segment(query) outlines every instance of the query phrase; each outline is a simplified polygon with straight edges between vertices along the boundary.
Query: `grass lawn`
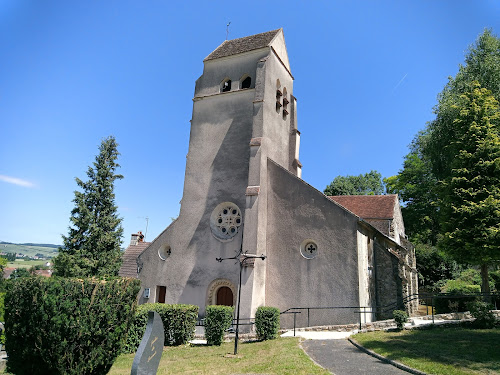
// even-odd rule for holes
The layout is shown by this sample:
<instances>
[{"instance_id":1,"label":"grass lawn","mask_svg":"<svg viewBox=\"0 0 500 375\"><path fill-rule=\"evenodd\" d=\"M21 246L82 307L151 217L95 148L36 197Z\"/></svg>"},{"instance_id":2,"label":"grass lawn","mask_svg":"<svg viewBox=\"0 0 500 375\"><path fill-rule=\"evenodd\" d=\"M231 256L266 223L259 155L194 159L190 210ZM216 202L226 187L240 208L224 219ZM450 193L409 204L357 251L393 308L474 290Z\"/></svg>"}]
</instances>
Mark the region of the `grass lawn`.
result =
<instances>
[{"instance_id":1,"label":"grass lawn","mask_svg":"<svg viewBox=\"0 0 500 375\"><path fill-rule=\"evenodd\" d=\"M480 330L457 327L451 327L441 328L437 327L429 330L407 330L399 332L388 332L380 331L358 334L351 337L364 347L381 355L427 373L432 374L460 375L464 374L500 374L500 329Z\"/></svg>"},{"instance_id":2,"label":"grass lawn","mask_svg":"<svg viewBox=\"0 0 500 375\"><path fill-rule=\"evenodd\" d=\"M240 343L238 347L238 355L234 357L234 342L224 343L219 347L215 346L200 346L192 347L188 346L170 347L165 346L157 375L172 374L205 374L209 375L224 374L261 374L326 375L330 373L313 363L300 347L298 338L279 338L279 339L260 342ZM108 375L130 375L134 354L119 356Z\"/></svg>"},{"instance_id":3,"label":"grass lawn","mask_svg":"<svg viewBox=\"0 0 500 375\"><path fill-rule=\"evenodd\" d=\"M18 268L30 268L33 266L41 265L45 265L49 260L30 260L26 261L22 260L17 260L14 262L8 262L7 267Z\"/></svg>"}]
</instances>

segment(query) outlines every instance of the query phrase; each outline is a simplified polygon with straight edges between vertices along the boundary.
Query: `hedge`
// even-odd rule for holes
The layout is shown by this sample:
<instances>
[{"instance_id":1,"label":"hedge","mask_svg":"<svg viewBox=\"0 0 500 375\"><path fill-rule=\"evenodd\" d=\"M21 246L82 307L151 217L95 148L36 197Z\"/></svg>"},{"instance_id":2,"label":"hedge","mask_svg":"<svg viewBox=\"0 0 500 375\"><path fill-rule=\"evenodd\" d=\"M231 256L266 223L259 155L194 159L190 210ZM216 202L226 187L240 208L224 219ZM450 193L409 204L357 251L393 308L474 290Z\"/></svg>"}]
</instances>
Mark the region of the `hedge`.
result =
<instances>
[{"instance_id":1,"label":"hedge","mask_svg":"<svg viewBox=\"0 0 500 375\"><path fill-rule=\"evenodd\" d=\"M164 345L168 346L172 346L184 344L193 338L198 315L198 311L199 307L195 305L172 305L160 303L149 303L138 306L135 315L132 326L129 330L126 344L124 348L124 353L131 353L136 351L144 334L146 328L148 316L148 311L156 311L161 317L164 327L165 336Z\"/></svg>"},{"instance_id":2,"label":"hedge","mask_svg":"<svg viewBox=\"0 0 500 375\"><path fill-rule=\"evenodd\" d=\"M258 339L265 340L274 339L278 337L280 322L280 314L279 309L272 307L268 307L262 306L257 308L255 319L255 323Z\"/></svg>"},{"instance_id":3,"label":"hedge","mask_svg":"<svg viewBox=\"0 0 500 375\"><path fill-rule=\"evenodd\" d=\"M215 305L211 305L206 307L205 328L205 336L207 340L207 345L221 345L224 335L226 331L231 325L233 318L234 307L230 306Z\"/></svg>"},{"instance_id":4,"label":"hedge","mask_svg":"<svg viewBox=\"0 0 500 375\"><path fill-rule=\"evenodd\" d=\"M139 279L114 278L108 280L31 277L13 280L9 283L5 300L6 349L8 356L7 371L16 374L52 375L56 374L81 375L90 374L94 375L107 374L115 359L120 354L125 341L127 332L132 322L140 285Z\"/></svg>"}]
</instances>

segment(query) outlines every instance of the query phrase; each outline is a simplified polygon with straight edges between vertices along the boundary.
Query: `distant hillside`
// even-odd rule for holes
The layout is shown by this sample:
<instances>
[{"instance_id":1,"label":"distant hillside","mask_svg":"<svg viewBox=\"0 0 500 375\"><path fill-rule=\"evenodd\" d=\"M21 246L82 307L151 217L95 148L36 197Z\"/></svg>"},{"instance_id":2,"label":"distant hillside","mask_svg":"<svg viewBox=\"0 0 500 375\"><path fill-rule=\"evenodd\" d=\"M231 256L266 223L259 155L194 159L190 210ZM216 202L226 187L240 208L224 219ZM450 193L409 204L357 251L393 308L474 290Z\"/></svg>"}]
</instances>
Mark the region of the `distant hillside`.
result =
<instances>
[{"instance_id":1,"label":"distant hillside","mask_svg":"<svg viewBox=\"0 0 500 375\"><path fill-rule=\"evenodd\" d=\"M28 243L24 243L19 245L31 246L40 247L55 248L56 249L60 247L61 245L46 244Z\"/></svg>"},{"instance_id":2,"label":"distant hillside","mask_svg":"<svg viewBox=\"0 0 500 375\"><path fill-rule=\"evenodd\" d=\"M34 256L37 254L43 254L45 257L50 258L56 256L58 253L57 249L60 245L48 244L24 243L20 244L16 244L3 241L0 241L0 252L21 253L27 256Z\"/></svg>"}]
</instances>

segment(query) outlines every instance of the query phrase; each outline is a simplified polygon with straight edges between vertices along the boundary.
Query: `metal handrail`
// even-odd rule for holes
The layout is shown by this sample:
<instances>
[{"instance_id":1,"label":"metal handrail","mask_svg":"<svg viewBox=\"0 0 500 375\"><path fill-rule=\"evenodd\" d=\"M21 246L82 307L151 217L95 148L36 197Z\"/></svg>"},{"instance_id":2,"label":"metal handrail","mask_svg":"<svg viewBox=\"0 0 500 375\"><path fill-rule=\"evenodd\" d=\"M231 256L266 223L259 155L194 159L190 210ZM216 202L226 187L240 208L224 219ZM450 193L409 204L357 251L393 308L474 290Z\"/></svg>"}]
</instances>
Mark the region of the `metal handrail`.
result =
<instances>
[{"instance_id":1,"label":"metal handrail","mask_svg":"<svg viewBox=\"0 0 500 375\"><path fill-rule=\"evenodd\" d=\"M311 307L290 307L279 314L287 314L294 313L294 335L295 337L296 319L296 313L301 313L295 310L307 310L307 326L310 326L310 310L339 309L359 309L359 311L354 311L360 315L359 322L360 328L361 330L362 322L361 314L384 313L398 308L402 308L404 309L407 304L415 300L426 299L431 299L431 308L432 320L434 324L434 300L442 298L456 298L479 297L491 297L500 298L500 293L482 293L478 292L476 293L463 294L445 293L439 293L435 294L429 293L416 293L405 297L401 300L393 303L382 306L341 306Z\"/></svg>"}]
</instances>

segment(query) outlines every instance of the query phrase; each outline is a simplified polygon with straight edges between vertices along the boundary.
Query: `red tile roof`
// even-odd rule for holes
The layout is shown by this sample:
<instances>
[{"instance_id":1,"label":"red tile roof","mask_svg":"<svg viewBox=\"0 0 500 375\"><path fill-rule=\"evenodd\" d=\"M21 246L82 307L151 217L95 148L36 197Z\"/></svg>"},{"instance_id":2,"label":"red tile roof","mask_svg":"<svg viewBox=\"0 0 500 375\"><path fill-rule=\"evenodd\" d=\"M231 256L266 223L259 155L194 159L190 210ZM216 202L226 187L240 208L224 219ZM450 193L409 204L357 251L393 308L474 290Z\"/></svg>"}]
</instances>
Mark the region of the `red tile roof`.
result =
<instances>
[{"instance_id":1,"label":"red tile roof","mask_svg":"<svg viewBox=\"0 0 500 375\"><path fill-rule=\"evenodd\" d=\"M140 242L136 245L131 245L127 248L122 256L122 265L119 271L119 276L137 278L137 265L136 260L138 256L145 250L147 246L149 246L150 242Z\"/></svg>"},{"instance_id":2,"label":"red tile roof","mask_svg":"<svg viewBox=\"0 0 500 375\"><path fill-rule=\"evenodd\" d=\"M39 276L50 277L51 277L52 273L52 270L35 270L35 274Z\"/></svg>"},{"instance_id":3,"label":"red tile roof","mask_svg":"<svg viewBox=\"0 0 500 375\"><path fill-rule=\"evenodd\" d=\"M6 267L4 268L3 277L5 279L9 279L11 274L15 271L16 268L12 267Z\"/></svg>"},{"instance_id":4,"label":"red tile roof","mask_svg":"<svg viewBox=\"0 0 500 375\"><path fill-rule=\"evenodd\" d=\"M394 194L390 195L356 195L334 196L329 196L330 199L338 203L356 215L364 219L394 219L394 210L395 206L398 202L398 196Z\"/></svg>"}]
</instances>

